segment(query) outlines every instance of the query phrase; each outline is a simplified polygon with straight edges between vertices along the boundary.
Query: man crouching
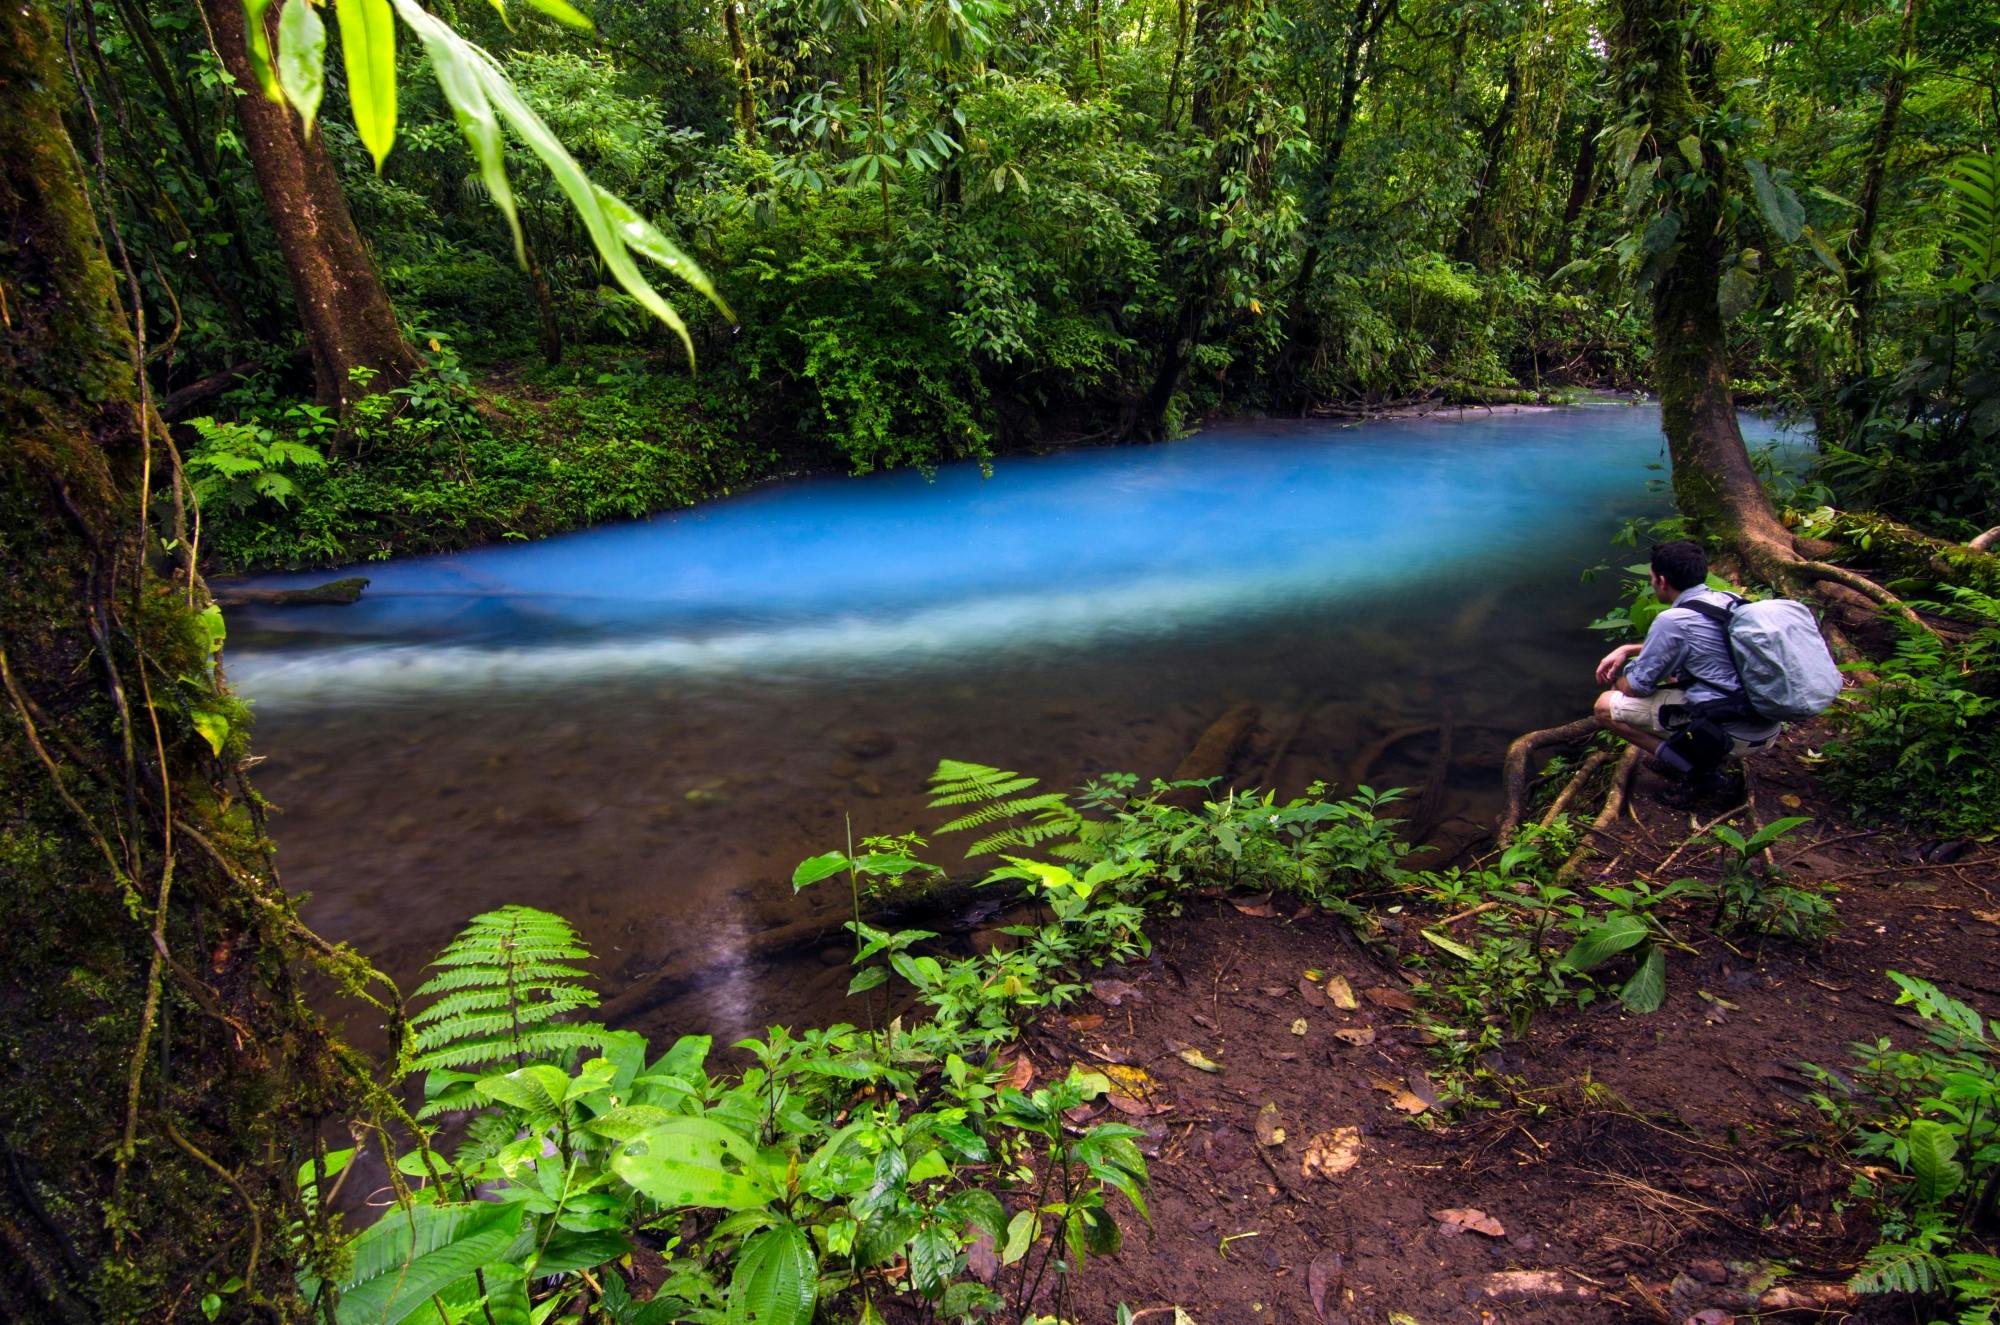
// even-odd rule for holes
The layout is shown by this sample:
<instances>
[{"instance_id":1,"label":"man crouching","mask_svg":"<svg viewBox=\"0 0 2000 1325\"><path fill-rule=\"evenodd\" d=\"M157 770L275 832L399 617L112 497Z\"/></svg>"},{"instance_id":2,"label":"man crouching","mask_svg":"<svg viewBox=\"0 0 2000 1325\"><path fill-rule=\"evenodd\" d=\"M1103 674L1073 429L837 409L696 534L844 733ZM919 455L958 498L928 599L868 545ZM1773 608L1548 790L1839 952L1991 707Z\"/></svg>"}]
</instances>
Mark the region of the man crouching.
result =
<instances>
[{"instance_id":1,"label":"man crouching","mask_svg":"<svg viewBox=\"0 0 2000 1325\"><path fill-rule=\"evenodd\" d=\"M1654 618L1644 643L1623 645L1606 654L1596 669L1596 681L1608 688L1595 700L1594 715L1599 725L1645 752L1644 767L1681 785L1662 793L1663 800L1683 808L1700 796L1720 794L1731 787L1722 770L1724 763L1769 743L1782 728L1741 707L1742 689L1725 626L1691 605L1706 602L1726 611L1736 596L1707 587L1708 564L1704 550L1695 542L1680 540L1655 545L1650 558L1651 586L1658 599L1669 606Z\"/></svg>"}]
</instances>

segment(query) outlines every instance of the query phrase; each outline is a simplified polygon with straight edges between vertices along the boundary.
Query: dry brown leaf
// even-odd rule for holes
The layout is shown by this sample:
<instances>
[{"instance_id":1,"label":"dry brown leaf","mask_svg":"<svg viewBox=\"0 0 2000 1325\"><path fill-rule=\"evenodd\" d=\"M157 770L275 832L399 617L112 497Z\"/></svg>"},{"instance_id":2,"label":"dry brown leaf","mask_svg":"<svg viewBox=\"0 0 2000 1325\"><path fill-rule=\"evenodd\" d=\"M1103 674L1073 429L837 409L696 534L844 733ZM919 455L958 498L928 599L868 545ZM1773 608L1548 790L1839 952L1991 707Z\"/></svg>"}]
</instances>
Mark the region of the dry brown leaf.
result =
<instances>
[{"instance_id":1,"label":"dry brown leaf","mask_svg":"<svg viewBox=\"0 0 2000 1325\"><path fill-rule=\"evenodd\" d=\"M1374 1044L1377 1032L1371 1027L1363 1026L1361 1027L1342 1027L1334 1031L1335 1037L1346 1043L1359 1047Z\"/></svg>"},{"instance_id":2,"label":"dry brown leaf","mask_svg":"<svg viewBox=\"0 0 2000 1325\"><path fill-rule=\"evenodd\" d=\"M1378 987L1365 990L1362 996L1378 1006L1401 1010L1414 1010L1417 1005L1415 999L1403 990L1387 987Z\"/></svg>"},{"instance_id":3,"label":"dry brown leaf","mask_svg":"<svg viewBox=\"0 0 2000 1325\"><path fill-rule=\"evenodd\" d=\"M1294 1020L1290 1026L1291 1033L1296 1036L1305 1036L1309 1030L1309 1024L1306 1018L1301 1017Z\"/></svg>"},{"instance_id":4,"label":"dry brown leaf","mask_svg":"<svg viewBox=\"0 0 2000 1325\"><path fill-rule=\"evenodd\" d=\"M1004 1084L1021 1091L1026 1091L1035 1078L1034 1066L1025 1054L1016 1056L1008 1065L1008 1076Z\"/></svg>"},{"instance_id":5,"label":"dry brown leaf","mask_svg":"<svg viewBox=\"0 0 2000 1325\"><path fill-rule=\"evenodd\" d=\"M1328 977L1325 983L1325 991L1335 1007L1344 1010L1354 1010L1358 1005L1356 997L1350 983L1341 975L1335 974Z\"/></svg>"},{"instance_id":6,"label":"dry brown leaf","mask_svg":"<svg viewBox=\"0 0 2000 1325\"><path fill-rule=\"evenodd\" d=\"M1171 1105L1150 1103L1133 1097L1119 1094L1112 1094L1105 1097L1113 1109L1127 1116L1136 1117L1148 1117L1170 1111Z\"/></svg>"},{"instance_id":7,"label":"dry brown leaf","mask_svg":"<svg viewBox=\"0 0 2000 1325\"><path fill-rule=\"evenodd\" d=\"M1256 1117L1254 1125L1257 1138L1262 1145L1269 1147L1281 1145L1285 1139L1285 1130L1281 1124L1279 1112L1275 1104L1267 1102L1260 1109Z\"/></svg>"},{"instance_id":8,"label":"dry brown leaf","mask_svg":"<svg viewBox=\"0 0 2000 1325\"><path fill-rule=\"evenodd\" d=\"M1327 1005L1327 996L1324 990L1311 980L1302 976L1298 982L1298 989L1308 1007L1320 1008Z\"/></svg>"},{"instance_id":9,"label":"dry brown leaf","mask_svg":"<svg viewBox=\"0 0 2000 1325\"><path fill-rule=\"evenodd\" d=\"M1503 1225L1496 1219L1476 1208L1449 1208L1432 1211L1432 1217L1441 1224L1440 1231L1448 1236L1455 1236L1465 1232L1476 1232L1488 1237L1501 1238L1506 1235Z\"/></svg>"},{"instance_id":10,"label":"dry brown leaf","mask_svg":"<svg viewBox=\"0 0 2000 1325\"><path fill-rule=\"evenodd\" d=\"M1336 1128L1312 1137L1306 1146L1301 1165L1302 1176L1309 1178L1332 1178L1353 1169L1360 1161L1363 1146L1358 1128L1349 1126Z\"/></svg>"},{"instance_id":11,"label":"dry brown leaf","mask_svg":"<svg viewBox=\"0 0 2000 1325\"><path fill-rule=\"evenodd\" d=\"M1248 899L1232 900L1231 905L1240 913L1256 917L1275 917L1278 913L1269 896L1265 895Z\"/></svg>"},{"instance_id":12,"label":"dry brown leaf","mask_svg":"<svg viewBox=\"0 0 2000 1325\"><path fill-rule=\"evenodd\" d=\"M1427 1102L1409 1090L1398 1088L1392 1095L1389 1102L1392 1107L1414 1116L1426 1112L1430 1106Z\"/></svg>"},{"instance_id":13,"label":"dry brown leaf","mask_svg":"<svg viewBox=\"0 0 2000 1325\"><path fill-rule=\"evenodd\" d=\"M1325 1303L1328 1293L1339 1288L1344 1277L1343 1259L1338 1252L1322 1252L1309 1264L1307 1278L1310 1296L1315 1312L1322 1320L1325 1316Z\"/></svg>"},{"instance_id":14,"label":"dry brown leaf","mask_svg":"<svg viewBox=\"0 0 2000 1325\"><path fill-rule=\"evenodd\" d=\"M1102 1026L1106 1020L1102 1014L1079 1014L1066 1017L1064 1022L1072 1032L1082 1032L1096 1029Z\"/></svg>"},{"instance_id":15,"label":"dry brown leaf","mask_svg":"<svg viewBox=\"0 0 2000 1325\"><path fill-rule=\"evenodd\" d=\"M1407 1073L1406 1083L1410 1092L1428 1107L1435 1107L1438 1098L1435 1086L1426 1073L1420 1068L1413 1068Z\"/></svg>"},{"instance_id":16,"label":"dry brown leaf","mask_svg":"<svg viewBox=\"0 0 2000 1325\"><path fill-rule=\"evenodd\" d=\"M1108 978L1092 981L1091 988L1092 996L1109 1006L1119 1006L1125 998L1131 997L1137 1000L1143 997L1132 983Z\"/></svg>"}]
</instances>

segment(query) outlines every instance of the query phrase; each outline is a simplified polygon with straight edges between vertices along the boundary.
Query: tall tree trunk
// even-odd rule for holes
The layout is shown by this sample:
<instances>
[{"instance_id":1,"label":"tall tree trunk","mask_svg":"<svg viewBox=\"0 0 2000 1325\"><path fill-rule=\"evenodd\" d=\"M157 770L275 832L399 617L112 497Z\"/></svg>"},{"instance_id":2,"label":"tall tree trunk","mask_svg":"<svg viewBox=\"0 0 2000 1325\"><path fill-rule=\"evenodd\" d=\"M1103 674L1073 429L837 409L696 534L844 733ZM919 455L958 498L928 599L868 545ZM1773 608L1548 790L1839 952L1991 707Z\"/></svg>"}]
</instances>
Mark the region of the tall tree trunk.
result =
<instances>
[{"instance_id":1,"label":"tall tree trunk","mask_svg":"<svg viewBox=\"0 0 2000 1325\"><path fill-rule=\"evenodd\" d=\"M1482 164L1461 219L1452 254L1454 261L1477 263L1485 251L1482 239L1492 217L1494 192L1498 186L1515 116L1519 105L1519 58L1510 59L1501 102L1493 118L1482 129Z\"/></svg>"},{"instance_id":2,"label":"tall tree trunk","mask_svg":"<svg viewBox=\"0 0 2000 1325\"><path fill-rule=\"evenodd\" d=\"M742 18L738 0L724 0L723 9L725 25L737 86L737 116L739 131L745 144L756 144L756 106L749 50L742 30Z\"/></svg>"},{"instance_id":3,"label":"tall tree trunk","mask_svg":"<svg viewBox=\"0 0 2000 1325\"><path fill-rule=\"evenodd\" d=\"M1777 517L1747 454L1731 392L1728 344L1718 298L1726 239L1723 223L1726 164L1715 143L1703 143L1704 188L1680 190L1673 201L1681 216L1678 241L1652 287L1653 378L1660 399L1677 506L1696 525L1731 541L1760 572L1793 556L1792 538ZM1710 66L1705 24L1688 13L1689 0L1619 0L1617 39L1626 109L1633 119L1649 125L1649 151L1662 152L1698 130L1707 115L1691 79L1691 58L1704 70Z\"/></svg>"},{"instance_id":4,"label":"tall tree trunk","mask_svg":"<svg viewBox=\"0 0 2000 1325\"><path fill-rule=\"evenodd\" d=\"M252 164L284 258L313 365L317 398L322 405L342 410L357 397L401 384L418 368L418 355L405 340L372 258L355 227L333 165L318 134L306 136L294 111L260 96L249 65L241 0L201 0L225 67L243 90L235 100ZM353 370L366 369L367 386L356 383ZM275 24L278 8L273 5L268 20Z\"/></svg>"},{"instance_id":5,"label":"tall tree trunk","mask_svg":"<svg viewBox=\"0 0 2000 1325\"><path fill-rule=\"evenodd\" d=\"M318 1119L345 1103L324 1026L307 1011L294 984L303 931L273 880L255 801L242 781L243 736L232 731L218 757L196 723L243 725L247 712L212 678L206 592L188 566L159 561L161 529L146 530L154 506L171 511L178 469L137 370L139 350L121 304L137 282L110 266L61 116L80 93L60 72L60 40L48 0L15 0L0 15L0 299L9 327L0 349L0 639L0 1023L0 1318L28 1321L202 1321L201 1296L233 1274L247 1281L229 1309L296 1316L297 1251L286 1227L303 1217L287 1174L317 1146ZM312 1239L325 1232L311 1219L298 1226Z\"/></svg>"},{"instance_id":6,"label":"tall tree trunk","mask_svg":"<svg viewBox=\"0 0 2000 1325\"><path fill-rule=\"evenodd\" d=\"M1908 87L1906 70L1912 50L1921 0L1905 0L1901 28L1882 102L1863 167L1863 183L1857 202L1858 219L1848 242L1848 293L1853 312L1851 341L1856 368L1864 378L1873 372L1872 331L1878 280L1873 248L1884 196L1888 160Z\"/></svg>"},{"instance_id":7,"label":"tall tree trunk","mask_svg":"<svg viewBox=\"0 0 2000 1325\"><path fill-rule=\"evenodd\" d=\"M1591 201L1598 185L1598 138L1603 128L1602 112L1594 107L1583 127L1571 181L1547 274L1552 274L1569 263L1575 240L1575 231Z\"/></svg>"}]
</instances>

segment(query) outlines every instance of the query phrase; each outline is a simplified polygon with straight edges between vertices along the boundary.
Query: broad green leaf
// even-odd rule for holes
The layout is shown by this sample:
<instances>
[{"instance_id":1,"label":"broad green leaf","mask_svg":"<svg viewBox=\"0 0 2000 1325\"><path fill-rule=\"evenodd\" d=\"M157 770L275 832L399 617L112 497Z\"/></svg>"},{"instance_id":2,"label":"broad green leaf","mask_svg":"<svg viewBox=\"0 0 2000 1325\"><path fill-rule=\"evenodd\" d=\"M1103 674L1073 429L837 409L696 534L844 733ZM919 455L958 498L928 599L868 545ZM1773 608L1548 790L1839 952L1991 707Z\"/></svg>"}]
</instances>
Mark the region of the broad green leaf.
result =
<instances>
[{"instance_id":1,"label":"broad green leaf","mask_svg":"<svg viewBox=\"0 0 2000 1325\"><path fill-rule=\"evenodd\" d=\"M1024 1258L1040 1228L1036 1211L1029 1209L1016 1213L1009 1222L1001 1257L1003 1264L1012 1265Z\"/></svg>"},{"instance_id":2,"label":"broad green leaf","mask_svg":"<svg viewBox=\"0 0 2000 1325\"><path fill-rule=\"evenodd\" d=\"M1919 1119L1911 1123L1906 1138L1911 1172L1916 1181L1918 1195L1926 1204L1935 1204L1952 1194L1964 1181L1964 1168L1954 1157L1958 1148L1957 1140L1948 1128L1932 1120Z\"/></svg>"},{"instance_id":3,"label":"broad green leaf","mask_svg":"<svg viewBox=\"0 0 2000 1325\"><path fill-rule=\"evenodd\" d=\"M1678 150L1692 169L1699 171L1703 166L1702 146L1700 137L1694 133L1683 137L1677 144Z\"/></svg>"},{"instance_id":4,"label":"broad green leaf","mask_svg":"<svg viewBox=\"0 0 2000 1325\"><path fill-rule=\"evenodd\" d=\"M530 7L553 19L579 30L590 31L594 29L593 23L587 16L563 0L526 0Z\"/></svg>"},{"instance_id":5,"label":"broad green leaf","mask_svg":"<svg viewBox=\"0 0 2000 1325\"><path fill-rule=\"evenodd\" d=\"M389 0L340 0L336 7L351 106L357 132L379 172L396 138L397 100L395 12Z\"/></svg>"},{"instance_id":6,"label":"broad green leaf","mask_svg":"<svg viewBox=\"0 0 2000 1325\"><path fill-rule=\"evenodd\" d=\"M1617 954L1628 950L1645 940L1650 932L1648 924L1637 916L1622 914L1613 916L1582 935L1562 958L1561 965L1577 971L1588 971Z\"/></svg>"},{"instance_id":7,"label":"broad green leaf","mask_svg":"<svg viewBox=\"0 0 2000 1325\"><path fill-rule=\"evenodd\" d=\"M339 1325L395 1325L423 1308L430 1298L496 1260L513 1243L523 1215L522 1205L477 1202L391 1211L352 1242L352 1266L340 1292L336 1315Z\"/></svg>"},{"instance_id":8,"label":"broad green leaf","mask_svg":"<svg viewBox=\"0 0 2000 1325\"><path fill-rule=\"evenodd\" d=\"M533 1325L533 1316L525 1273L520 1267L510 1264L489 1266L482 1275L486 1288L486 1295L482 1309L474 1313L472 1319L492 1325Z\"/></svg>"},{"instance_id":9,"label":"broad green leaf","mask_svg":"<svg viewBox=\"0 0 2000 1325\"><path fill-rule=\"evenodd\" d=\"M871 990L884 984L888 977L888 970L880 965L863 969L853 977L846 993L851 996Z\"/></svg>"},{"instance_id":10,"label":"broad green leaf","mask_svg":"<svg viewBox=\"0 0 2000 1325\"><path fill-rule=\"evenodd\" d=\"M797 1225L786 1222L762 1232L746 1242L731 1279L726 1318L728 1325L806 1325L811 1319L817 1296L817 1262L810 1238Z\"/></svg>"},{"instance_id":11,"label":"broad green leaf","mask_svg":"<svg viewBox=\"0 0 2000 1325\"><path fill-rule=\"evenodd\" d=\"M795 892L840 872L848 867L848 859L842 852L833 851L809 858L798 865L792 877L792 885Z\"/></svg>"},{"instance_id":12,"label":"broad green leaf","mask_svg":"<svg viewBox=\"0 0 2000 1325\"><path fill-rule=\"evenodd\" d=\"M1656 945L1650 945L1646 949L1635 972L1622 988L1620 994L1621 1003L1629 1010L1636 1013L1649 1013L1658 1009L1665 1000L1665 963L1663 950Z\"/></svg>"},{"instance_id":13,"label":"broad green leaf","mask_svg":"<svg viewBox=\"0 0 2000 1325\"><path fill-rule=\"evenodd\" d=\"M191 711L191 719L196 729L211 748L213 753L219 757L229 736L230 724L227 716L217 711L204 708L196 708Z\"/></svg>"},{"instance_id":14,"label":"broad green leaf","mask_svg":"<svg viewBox=\"0 0 2000 1325\"><path fill-rule=\"evenodd\" d=\"M1682 226L1682 218L1678 212L1670 210L1662 213L1650 222L1643 233L1642 248L1645 253L1655 255L1665 252L1676 241Z\"/></svg>"},{"instance_id":15,"label":"broad green leaf","mask_svg":"<svg viewBox=\"0 0 2000 1325\"><path fill-rule=\"evenodd\" d=\"M245 22L246 47L253 75L264 95L273 102L282 102L283 94L277 78L265 20L272 0L242 0Z\"/></svg>"},{"instance_id":16,"label":"broad green leaf","mask_svg":"<svg viewBox=\"0 0 2000 1325\"><path fill-rule=\"evenodd\" d=\"M474 1090L483 1097L523 1110L536 1117L550 1117L558 1113L568 1093L570 1079L561 1069L547 1064L533 1064L508 1073L486 1077L476 1083Z\"/></svg>"},{"instance_id":17,"label":"broad green leaf","mask_svg":"<svg viewBox=\"0 0 2000 1325\"><path fill-rule=\"evenodd\" d=\"M686 1118L675 1120L645 1132L611 1161L611 1168L633 1188L662 1206L700 1206L734 1210L762 1207L779 1194L763 1181L755 1147L747 1138L709 1119Z\"/></svg>"},{"instance_id":18,"label":"broad green leaf","mask_svg":"<svg viewBox=\"0 0 2000 1325\"><path fill-rule=\"evenodd\" d=\"M315 7L307 0L286 0L279 22L279 41L277 57L277 76L286 98L301 116L305 132L310 135L323 95L324 83L325 27Z\"/></svg>"},{"instance_id":19,"label":"broad green leaf","mask_svg":"<svg viewBox=\"0 0 2000 1325\"><path fill-rule=\"evenodd\" d=\"M1804 207L1790 186L1772 180L1765 162L1750 157L1743 162L1751 180L1754 197L1760 213L1772 230L1787 243L1796 242L1801 236L1805 220Z\"/></svg>"}]
</instances>

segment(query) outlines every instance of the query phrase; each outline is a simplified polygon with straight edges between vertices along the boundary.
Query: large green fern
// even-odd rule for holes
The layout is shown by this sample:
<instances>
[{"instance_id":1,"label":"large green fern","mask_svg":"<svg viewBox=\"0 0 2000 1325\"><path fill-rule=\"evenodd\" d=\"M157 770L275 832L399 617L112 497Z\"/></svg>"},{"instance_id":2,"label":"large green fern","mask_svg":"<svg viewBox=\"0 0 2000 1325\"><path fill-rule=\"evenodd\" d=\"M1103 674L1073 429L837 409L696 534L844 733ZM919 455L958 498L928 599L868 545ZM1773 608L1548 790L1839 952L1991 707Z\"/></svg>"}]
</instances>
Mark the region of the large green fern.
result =
<instances>
[{"instance_id":1,"label":"large green fern","mask_svg":"<svg viewBox=\"0 0 2000 1325\"><path fill-rule=\"evenodd\" d=\"M1038 779L976 763L944 759L930 777L931 808L972 806L967 812L938 827L939 834L993 828L966 847L966 856L1035 849L1049 842L1076 839L1084 821L1065 795L1054 792L1023 794L1038 785Z\"/></svg>"},{"instance_id":2,"label":"large green fern","mask_svg":"<svg viewBox=\"0 0 2000 1325\"><path fill-rule=\"evenodd\" d=\"M574 963L588 958L589 952L564 918L527 906L508 906L475 917L431 964L439 971L415 992L436 1000L411 1017L416 1052L411 1071L439 1072L542 1061L560 1062L576 1049L602 1046L608 1032L596 1023L564 1021L568 1014L598 1005L598 994L583 982L588 973Z\"/></svg>"},{"instance_id":3,"label":"large green fern","mask_svg":"<svg viewBox=\"0 0 2000 1325\"><path fill-rule=\"evenodd\" d=\"M1954 284L1967 291L2000 279L2000 154L1971 154L1955 162L1942 179L1949 191L1946 228L1947 247L1959 272Z\"/></svg>"},{"instance_id":4,"label":"large green fern","mask_svg":"<svg viewBox=\"0 0 2000 1325\"><path fill-rule=\"evenodd\" d=\"M1856 1293L1904 1293L1927 1294L1939 1292L1949 1279L1946 1266L1940 1255L1924 1246L1892 1242L1879 1244L1869 1250L1858 1272L1849 1281L1849 1288Z\"/></svg>"}]
</instances>

